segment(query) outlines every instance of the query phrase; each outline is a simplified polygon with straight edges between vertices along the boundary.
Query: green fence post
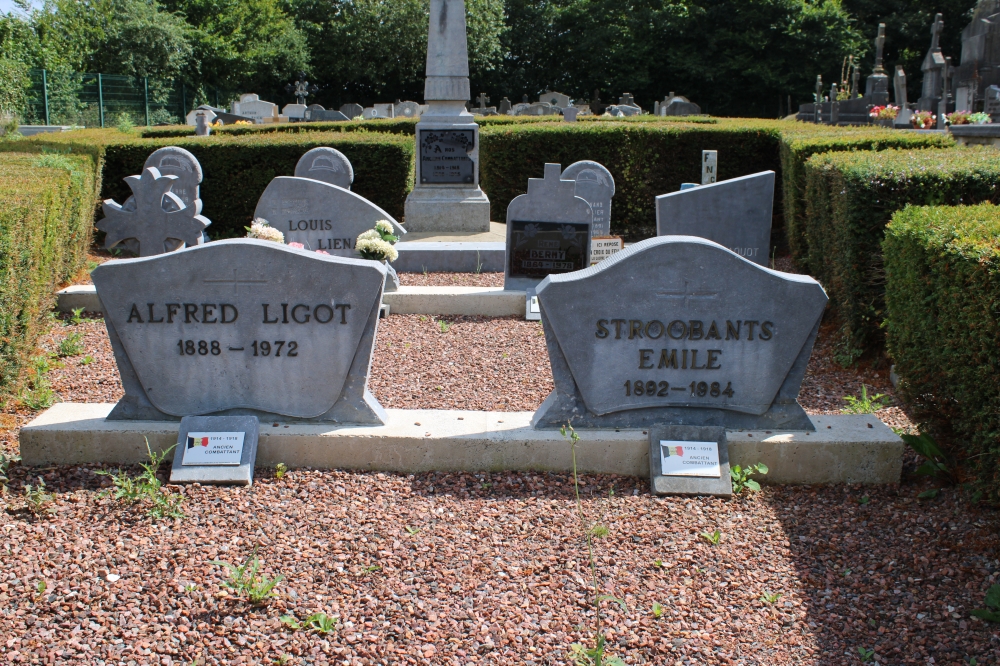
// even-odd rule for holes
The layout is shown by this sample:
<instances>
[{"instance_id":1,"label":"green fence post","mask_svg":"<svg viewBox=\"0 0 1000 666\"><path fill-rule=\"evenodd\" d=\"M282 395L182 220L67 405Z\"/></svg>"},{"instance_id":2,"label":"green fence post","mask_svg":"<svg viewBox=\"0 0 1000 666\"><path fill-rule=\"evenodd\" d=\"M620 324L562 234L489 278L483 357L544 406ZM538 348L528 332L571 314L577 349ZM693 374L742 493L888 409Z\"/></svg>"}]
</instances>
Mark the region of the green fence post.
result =
<instances>
[{"instance_id":1,"label":"green fence post","mask_svg":"<svg viewBox=\"0 0 1000 666\"><path fill-rule=\"evenodd\" d=\"M181 90L181 115L180 113L181 124L184 124L186 121L186 90L185 85L182 81Z\"/></svg>"},{"instance_id":2,"label":"green fence post","mask_svg":"<svg viewBox=\"0 0 1000 666\"><path fill-rule=\"evenodd\" d=\"M148 87L148 77L144 77L144 93L145 115L145 125L148 127L150 124L149 108Z\"/></svg>"},{"instance_id":3,"label":"green fence post","mask_svg":"<svg viewBox=\"0 0 1000 666\"><path fill-rule=\"evenodd\" d=\"M49 126L50 122L47 83L47 73L45 69L42 69L43 97L45 124Z\"/></svg>"},{"instance_id":4,"label":"green fence post","mask_svg":"<svg viewBox=\"0 0 1000 666\"><path fill-rule=\"evenodd\" d=\"M215 108L219 108L219 100L218 91L216 87L215 92Z\"/></svg>"},{"instance_id":5,"label":"green fence post","mask_svg":"<svg viewBox=\"0 0 1000 666\"><path fill-rule=\"evenodd\" d=\"M101 128L105 128L105 121L103 99L102 78L102 74L98 73L97 77L98 87L99 109L100 124Z\"/></svg>"}]
</instances>

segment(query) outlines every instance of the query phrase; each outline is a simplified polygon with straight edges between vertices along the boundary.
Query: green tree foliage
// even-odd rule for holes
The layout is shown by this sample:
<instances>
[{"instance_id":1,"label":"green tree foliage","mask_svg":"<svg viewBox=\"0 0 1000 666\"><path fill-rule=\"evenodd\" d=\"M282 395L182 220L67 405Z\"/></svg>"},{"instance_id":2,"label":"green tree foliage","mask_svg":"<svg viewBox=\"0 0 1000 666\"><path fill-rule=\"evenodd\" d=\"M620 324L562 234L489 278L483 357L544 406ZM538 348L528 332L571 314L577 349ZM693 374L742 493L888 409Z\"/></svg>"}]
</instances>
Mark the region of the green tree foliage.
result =
<instances>
[{"instance_id":1,"label":"green tree foliage","mask_svg":"<svg viewBox=\"0 0 1000 666\"><path fill-rule=\"evenodd\" d=\"M0 56L0 132L2 127L5 116L17 116L21 114L25 101L25 92L28 86L27 66L17 60Z\"/></svg>"}]
</instances>

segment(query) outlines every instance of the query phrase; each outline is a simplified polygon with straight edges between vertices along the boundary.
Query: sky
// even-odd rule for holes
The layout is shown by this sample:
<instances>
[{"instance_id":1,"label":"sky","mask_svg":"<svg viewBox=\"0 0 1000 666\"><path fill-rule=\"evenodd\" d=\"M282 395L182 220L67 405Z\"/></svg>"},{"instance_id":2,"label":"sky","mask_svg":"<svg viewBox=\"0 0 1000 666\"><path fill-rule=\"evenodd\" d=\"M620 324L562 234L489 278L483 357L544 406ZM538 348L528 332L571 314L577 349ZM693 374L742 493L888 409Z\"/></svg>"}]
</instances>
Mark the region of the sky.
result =
<instances>
[{"instance_id":1,"label":"sky","mask_svg":"<svg viewBox=\"0 0 1000 666\"><path fill-rule=\"evenodd\" d=\"M0 0L0 12L5 13L12 11L15 7L13 0ZM39 7L42 3L38 0L32 0L32 4Z\"/></svg>"}]
</instances>

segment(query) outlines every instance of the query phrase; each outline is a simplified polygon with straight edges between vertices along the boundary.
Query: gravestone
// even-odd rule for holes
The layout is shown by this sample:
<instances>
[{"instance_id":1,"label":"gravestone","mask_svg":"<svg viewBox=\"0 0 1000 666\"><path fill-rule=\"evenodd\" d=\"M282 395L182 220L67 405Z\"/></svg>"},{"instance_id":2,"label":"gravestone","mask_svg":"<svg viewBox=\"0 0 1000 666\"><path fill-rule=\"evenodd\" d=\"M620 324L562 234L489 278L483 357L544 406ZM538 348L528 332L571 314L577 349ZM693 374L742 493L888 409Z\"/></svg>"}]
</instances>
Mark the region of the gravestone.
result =
<instances>
[{"instance_id":1,"label":"gravestone","mask_svg":"<svg viewBox=\"0 0 1000 666\"><path fill-rule=\"evenodd\" d=\"M531 107L531 104L524 102L518 103L513 106L509 114L510 115L517 116L526 115L526 110Z\"/></svg>"},{"instance_id":2,"label":"gravestone","mask_svg":"<svg viewBox=\"0 0 1000 666\"><path fill-rule=\"evenodd\" d=\"M546 91L539 96L538 102L547 103L552 106L564 109L572 105L572 101L566 94L546 90Z\"/></svg>"},{"instance_id":3,"label":"gravestone","mask_svg":"<svg viewBox=\"0 0 1000 666\"><path fill-rule=\"evenodd\" d=\"M416 118L420 118L420 105L415 102L409 101L394 104L394 117Z\"/></svg>"},{"instance_id":4,"label":"gravestone","mask_svg":"<svg viewBox=\"0 0 1000 666\"><path fill-rule=\"evenodd\" d=\"M618 106L629 106L638 109L640 114L642 111L641 107L636 103L633 96L629 93L624 93L619 99Z\"/></svg>"},{"instance_id":5,"label":"gravestone","mask_svg":"<svg viewBox=\"0 0 1000 666\"><path fill-rule=\"evenodd\" d=\"M308 120L315 122L340 122L350 120L347 116L339 111L331 110L321 110L309 111Z\"/></svg>"},{"instance_id":6,"label":"gravestone","mask_svg":"<svg viewBox=\"0 0 1000 666\"><path fill-rule=\"evenodd\" d=\"M996 123L1000 122L1000 86L993 86L986 87L984 103L984 112L991 116L991 122Z\"/></svg>"},{"instance_id":7,"label":"gravestone","mask_svg":"<svg viewBox=\"0 0 1000 666\"><path fill-rule=\"evenodd\" d=\"M211 107L206 105L201 105L187 114L186 117L186 124L190 126L197 126L197 118L199 114L205 116L210 124L214 121L217 115L217 111Z\"/></svg>"},{"instance_id":8,"label":"gravestone","mask_svg":"<svg viewBox=\"0 0 1000 666\"><path fill-rule=\"evenodd\" d=\"M562 112L560 109L544 102L537 102L539 103L530 104L526 106L518 105L520 107L515 115L526 116L543 116L556 115Z\"/></svg>"},{"instance_id":9,"label":"gravestone","mask_svg":"<svg viewBox=\"0 0 1000 666\"><path fill-rule=\"evenodd\" d=\"M355 247L357 236L374 227L377 221L386 220L391 223L397 236L405 234L405 230L386 212L368 200L342 187L308 178L296 177L277 177L271 181L258 201L253 218L262 218L284 234L285 243L298 242L311 251L322 250L336 256L358 257Z\"/></svg>"},{"instance_id":10,"label":"gravestone","mask_svg":"<svg viewBox=\"0 0 1000 666\"><path fill-rule=\"evenodd\" d=\"M635 244L585 271L549 276L536 288L555 387L532 418L535 428L558 428L570 421L577 428L640 428L656 424L705 426L757 430L814 430L814 426L796 400L827 300L821 285L809 276L781 273L755 265L717 244L697 237L656 237Z\"/></svg>"},{"instance_id":11,"label":"gravestone","mask_svg":"<svg viewBox=\"0 0 1000 666\"><path fill-rule=\"evenodd\" d=\"M196 136L209 136L211 133L211 121L206 112L199 112L196 116Z\"/></svg>"},{"instance_id":12,"label":"gravestone","mask_svg":"<svg viewBox=\"0 0 1000 666\"><path fill-rule=\"evenodd\" d=\"M657 236L698 236L720 244L737 254L761 266L767 266L769 259L775 173L770 171L700 186L656 197Z\"/></svg>"},{"instance_id":13,"label":"gravestone","mask_svg":"<svg viewBox=\"0 0 1000 666\"><path fill-rule=\"evenodd\" d=\"M943 17L942 13L937 13L931 27L932 41L921 66L923 74L922 85L922 93L917 102L917 110L937 112L943 85L943 72L946 62L940 46L940 37L944 29Z\"/></svg>"},{"instance_id":14,"label":"gravestone","mask_svg":"<svg viewBox=\"0 0 1000 666\"><path fill-rule=\"evenodd\" d=\"M872 74L866 79L866 88L865 97L869 105L885 105L889 103L889 80L883 68L883 56L885 40L885 24L881 22L878 26L878 32L875 42L876 46L875 63Z\"/></svg>"},{"instance_id":15,"label":"gravestone","mask_svg":"<svg viewBox=\"0 0 1000 666\"><path fill-rule=\"evenodd\" d=\"M231 114L237 115L252 119L256 123L273 122L277 122L278 116L278 107L276 104L259 99L258 95L254 94L242 94L238 102L232 102Z\"/></svg>"},{"instance_id":16,"label":"gravestone","mask_svg":"<svg viewBox=\"0 0 1000 666\"><path fill-rule=\"evenodd\" d=\"M504 290L526 290L536 285L549 274L569 272L586 268L590 262L590 232L593 216L589 202L575 194L576 182L561 180L561 164L544 164L544 179L530 178L528 182L528 192L513 199L507 209L506 263L504 285Z\"/></svg>"},{"instance_id":17,"label":"gravestone","mask_svg":"<svg viewBox=\"0 0 1000 666\"><path fill-rule=\"evenodd\" d=\"M308 108L305 104L286 104L282 109L282 114L291 120L300 121L305 119L305 115Z\"/></svg>"},{"instance_id":18,"label":"gravestone","mask_svg":"<svg viewBox=\"0 0 1000 666\"><path fill-rule=\"evenodd\" d=\"M566 122L576 122L580 110L572 107L564 108L562 114Z\"/></svg>"},{"instance_id":19,"label":"gravestone","mask_svg":"<svg viewBox=\"0 0 1000 666\"><path fill-rule=\"evenodd\" d=\"M109 250L121 243L132 240L129 247L134 248L142 258L173 251L184 245L194 246L204 242L204 230L211 222L197 213L200 207L186 205L171 189L180 179L174 175L163 175L154 167L146 167L141 176L127 176L125 180L133 194L123 207L110 199L103 202L102 207L105 217L95 224L98 229L106 233L105 248Z\"/></svg>"},{"instance_id":20,"label":"gravestone","mask_svg":"<svg viewBox=\"0 0 1000 666\"><path fill-rule=\"evenodd\" d=\"M682 425L653 425L649 431L651 491L655 494L698 494L731 497L732 491L726 428Z\"/></svg>"},{"instance_id":21,"label":"gravestone","mask_svg":"<svg viewBox=\"0 0 1000 666\"><path fill-rule=\"evenodd\" d=\"M349 103L341 106L342 107L338 110L349 119L353 120L355 118L363 114L364 109L361 105L354 103Z\"/></svg>"},{"instance_id":22,"label":"gravestone","mask_svg":"<svg viewBox=\"0 0 1000 666\"><path fill-rule=\"evenodd\" d=\"M511 111L511 103L507 97L503 97L500 103L498 111L499 115L509 115Z\"/></svg>"},{"instance_id":23,"label":"gravestone","mask_svg":"<svg viewBox=\"0 0 1000 666\"><path fill-rule=\"evenodd\" d=\"M611 174L602 164L584 159L567 167L561 175L561 179L575 182L575 195L584 199L590 204L593 213L591 233L593 237L610 236L611 200L615 192L615 183Z\"/></svg>"},{"instance_id":24,"label":"gravestone","mask_svg":"<svg viewBox=\"0 0 1000 666\"><path fill-rule=\"evenodd\" d=\"M328 147L319 147L307 151L297 163L294 174L295 177L308 178L328 183L349 190L353 182L354 176L352 165L346 156L338 150Z\"/></svg>"},{"instance_id":25,"label":"gravestone","mask_svg":"<svg viewBox=\"0 0 1000 666\"><path fill-rule=\"evenodd\" d=\"M672 91L659 105L658 109L655 114L661 116L678 116L701 115L701 111L700 106L692 102L687 97L675 95Z\"/></svg>"},{"instance_id":26,"label":"gravestone","mask_svg":"<svg viewBox=\"0 0 1000 666\"><path fill-rule=\"evenodd\" d=\"M620 117L631 117L640 115L642 112L639 107L630 105L611 105L606 108L606 112L613 116Z\"/></svg>"},{"instance_id":27,"label":"gravestone","mask_svg":"<svg viewBox=\"0 0 1000 666\"><path fill-rule=\"evenodd\" d=\"M181 420L170 477L170 483L189 483L251 485L256 457L259 435L259 419L255 416L185 416Z\"/></svg>"},{"instance_id":28,"label":"gravestone","mask_svg":"<svg viewBox=\"0 0 1000 666\"><path fill-rule=\"evenodd\" d=\"M897 65L894 74L894 85L895 99L896 105L900 108L893 123L895 127L909 128L911 124L911 120L912 113L907 100L907 87L905 71L901 65Z\"/></svg>"},{"instance_id":29,"label":"gravestone","mask_svg":"<svg viewBox=\"0 0 1000 666\"><path fill-rule=\"evenodd\" d=\"M419 137L420 183L425 184L472 184L475 180L475 164L469 154L475 149L475 132L470 129L442 130L433 129L420 129Z\"/></svg>"},{"instance_id":30,"label":"gravestone","mask_svg":"<svg viewBox=\"0 0 1000 666\"><path fill-rule=\"evenodd\" d=\"M702 152L702 185L711 184L717 182L718 153L714 150L706 150Z\"/></svg>"},{"instance_id":31,"label":"gravestone","mask_svg":"<svg viewBox=\"0 0 1000 666\"><path fill-rule=\"evenodd\" d=\"M112 420L173 420L192 415L256 415L267 421L295 419L337 423L384 424L385 412L366 387L386 270L380 262L323 255L268 241L233 238L154 257L106 262L91 273L105 312L105 320L125 393L107 419Z\"/></svg>"}]
</instances>

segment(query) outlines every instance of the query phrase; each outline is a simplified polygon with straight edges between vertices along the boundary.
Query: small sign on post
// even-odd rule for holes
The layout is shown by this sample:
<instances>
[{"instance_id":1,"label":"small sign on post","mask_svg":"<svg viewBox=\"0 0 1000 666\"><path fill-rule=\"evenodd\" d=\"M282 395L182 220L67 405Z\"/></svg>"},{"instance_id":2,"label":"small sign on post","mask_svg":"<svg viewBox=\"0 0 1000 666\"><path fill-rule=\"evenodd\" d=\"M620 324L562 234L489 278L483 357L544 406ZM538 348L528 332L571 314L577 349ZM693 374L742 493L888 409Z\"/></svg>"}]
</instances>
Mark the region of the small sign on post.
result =
<instances>
[{"instance_id":1,"label":"small sign on post","mask_svg":"<svg viewBox=\"0 0 1000 666\"><path fill-rule=\"evenodd\" d=\"M704 150L702 153L702 185L711 184L717 182L717 164L718 152L715 150Z\"/></svg>"},{"instance_id":2,"label":"small sign on post","mask_svg":"<svg viewBox=\"0 0 1000 666\"><path fill-rule=\"evenodd\" d=\"M534 288L528 288L526 291L526 321L540 321L541 319L540 309L537 295Z\"/></svg>"},{"instance_id":3,"label":"small sign on post","mask_svg":"<svg viewBox=\"0 0 1000 666\"><path fill-rule=\"evenodd\" d=\"M600 262L623 249L623 241L621 237L613 236L606 236L604 237L595 237L591 238L591 252L590 265L594 265Z\"/></svg>"},{"instance_id":4,"label":"small sign on post","mask_svg":"<svg viewBox=\"0 0 1000 666\"><path fill-rule=\"evenodd\" d=\"M652 493L657 494L703 494L729 497L732 493L727 441L725 427L670 426L654 426L650 428L650 468Z\"/></svg>"},{"instance_id":5,"label":"small sign on post","mask_svg":"<svg viewBox=\"0 0 1000 666\"><path fill-rule=\"evenodd\" d=\"M241 485L251 485L258 444L259 424L257 416L187 416L181 421L170 478L170 483L189 483L193 482Z\"/></svg>"}]
</instances>

